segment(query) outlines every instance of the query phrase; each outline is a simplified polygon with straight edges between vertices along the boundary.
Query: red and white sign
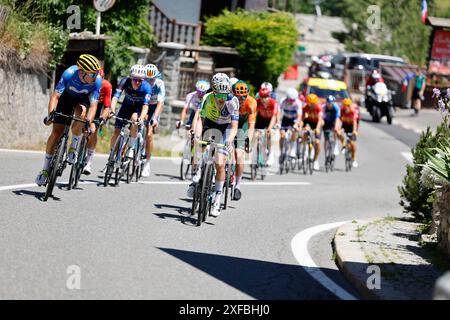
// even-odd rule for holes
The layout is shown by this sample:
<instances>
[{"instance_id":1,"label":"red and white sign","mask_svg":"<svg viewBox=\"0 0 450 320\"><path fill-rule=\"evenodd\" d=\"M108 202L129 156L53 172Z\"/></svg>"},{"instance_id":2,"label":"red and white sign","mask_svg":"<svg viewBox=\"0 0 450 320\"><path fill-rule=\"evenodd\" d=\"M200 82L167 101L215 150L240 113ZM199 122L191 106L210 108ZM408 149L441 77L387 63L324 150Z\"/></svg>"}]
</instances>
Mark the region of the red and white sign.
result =
<instances>
[{"instance_id":1,"label":"red and white sign","mask_svg":"<svg viewBox=\"0 0 450 320\"><path fill-rule=\"evenodd\" d=\"M431 59L434 60L449 59L450 61L450 31L438 30L435 31L431 55Z\"/></svg>"},{"instance_id":2,"label":"red and white sign","mask_svg":"<svg viewBox=\"0 0 450 320\"><path fill-rule=\"evenodd\" d=\"M112 8L115 3L115 0L93 0L93 3L96 10L100 12L104 12Z\"/></svg>"}]
</instances>

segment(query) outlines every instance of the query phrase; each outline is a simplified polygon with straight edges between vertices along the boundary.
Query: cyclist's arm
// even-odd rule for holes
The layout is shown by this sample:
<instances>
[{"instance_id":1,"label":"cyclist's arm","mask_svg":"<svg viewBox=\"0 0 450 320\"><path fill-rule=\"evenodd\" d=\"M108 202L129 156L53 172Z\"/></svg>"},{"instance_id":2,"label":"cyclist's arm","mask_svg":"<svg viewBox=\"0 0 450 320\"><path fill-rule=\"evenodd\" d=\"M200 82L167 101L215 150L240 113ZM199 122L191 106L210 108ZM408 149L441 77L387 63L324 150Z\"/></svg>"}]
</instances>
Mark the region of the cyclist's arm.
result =
<instances>
[{"instance_id":1,"label":"cyclist's arm","mask_svg":"<svg viewBox=\"0 0 450 320\"><path fill-rule=\"evenodd\" d=\"M184 106L181 113L180 117L180 121L183 125L185 122L185 120L188 108L187 106Z\"/></svg>"},{"instance_id":2,"label":"cyclist's arm","mask_svg":"<svg viewBox=\"0 0 450 320\"><path fill-rule=\"evenodd\" d=\"M236 120L232 120L231 124L231 128L230 133L226 142L229 143L233 142L235 137L236 137L238 129L238 121Z\"/></svg>"},{"instance_id":3,"label":"cyclist's arm","mask_svg":"<svg viewBox=\"0 0 450 320\"><path fill-rule=\"evenodd\" d=\"M248 117L248 122L249 126L248 135L249 141L252 141L254 136L256 119L257 113L257 105L256 100L252 100L250 103L250 113Z\"/></svg>"},{"instance_id":4,"label":"cyclist's arm","mask_svg":"<svg viewBox=\"0 0 450 320\"><path fill-rule=\"evenodd\" d=\"M86 118L86 120L87 120L91 123L93 122L96 114L98 103L99 98L100 96L100 92L102 84L102 79L98 76L95 83L95 88L93 92L89 95L90 105Z\"/></svg>"},{"instance_id":5,"label":"cyclist's arm","mask_svg":"<svg viewBox=\"0 0 450 320\"><path fill-rule=\"evenodd\" d=\"M118 100L120 97L124 89L124 86L127 78L123 79L122 80L119 84L119 85L116 89L114 95L112 99L111 106L111 112L115 113L117 105Z\"/></svg>"},{"instance_id":6,"label":"cyclist's arm","mask_svg":"<svg viewBox=\"0 0 450 320\"><path fill-rule=\"evenodd\" d=\"M138 119L138 121L143 121L145 118L147 116L149 107L148 104L144 104L142 108L142 110Z\"/></svg>"},{"instance_id":7,"label":"cyclist's arm","mask_svg":"<svg viewBox=\"0 0 450 320\"><path fill-rule=\"evenodd\" d=\"M104 105L104 109L101 115L102 120L103 119L107 119L110 113L111 102L112 86L109 82L108 82L105 87L105 92L103 104Z\"/></svg>"},{"instance_id":8,"label":"cyclist's arm","mask_svg":"<svg viewBox=\"0 0 450 320\"><path fill-rule=\"evenodd\" d=\"M163 109L164 102L165 96L165 87L163 82L160 87L160 91L158 94L158 99L157 106L152 118L154 119L158 119L159 115L162 113Z\"/></svg>"},{"instance_id":9,"label":"cyclist's arm","mask_svg":"<svg viewBox=\"0 0 450 320\"><path fill-rule=\"evenodd\" d=\"M51 97L49 101L48 110L48 114L49 114L56 110L56 106L57 106L60 95L61 94L56 91L51 95Z\"/></svg>"}]
</instances>

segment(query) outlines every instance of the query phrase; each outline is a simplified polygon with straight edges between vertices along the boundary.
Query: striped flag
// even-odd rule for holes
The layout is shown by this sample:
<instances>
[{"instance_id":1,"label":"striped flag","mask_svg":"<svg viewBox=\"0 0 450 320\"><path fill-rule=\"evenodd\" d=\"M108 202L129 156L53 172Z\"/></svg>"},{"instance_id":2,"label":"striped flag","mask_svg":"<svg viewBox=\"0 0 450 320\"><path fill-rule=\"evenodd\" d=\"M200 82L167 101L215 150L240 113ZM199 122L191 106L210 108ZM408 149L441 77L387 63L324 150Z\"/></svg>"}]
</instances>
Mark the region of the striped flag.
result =
<instances>
[{"instance_id":1,"label":"striped flag","mask_svg":"<svg viewBox=\"0 0 450 320\"><path fill-rule=\"evenodd\" d=\"M427 4L426 0L422 0L421 11L421 19L423 24L425 24L427 17Z\"/></svg>"}]
</instances>

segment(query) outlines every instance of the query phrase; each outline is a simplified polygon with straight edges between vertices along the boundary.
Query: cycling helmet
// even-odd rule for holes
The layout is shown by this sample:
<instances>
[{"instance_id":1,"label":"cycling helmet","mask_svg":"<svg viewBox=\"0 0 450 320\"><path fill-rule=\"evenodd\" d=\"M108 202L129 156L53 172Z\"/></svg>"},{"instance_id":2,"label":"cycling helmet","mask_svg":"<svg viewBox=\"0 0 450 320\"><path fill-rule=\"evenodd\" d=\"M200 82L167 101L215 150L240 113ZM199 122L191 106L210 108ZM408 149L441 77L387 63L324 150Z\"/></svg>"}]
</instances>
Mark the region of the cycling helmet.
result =
<instances>
[{"instance_id":1,"label":"cycling helmet","mask_svg":"<svg viewBox=\"0 0 450 320\"><path fill-rule=\"evenodd\" d=\"M234 77L232 77L231 79L230 77L230 82L231 86L232 86L240 80Z\"/></svg>"},{"instance_id":2,"label":"cycling helmet","mask_svg":"<svg viewBox=\"0 0 450 320\"><path fill-rule=\"evenodd\" d=\"M332 103L336 102L336 100L334 96L333 95L329 95L326 100L327 103Z\"/></svg>"},{"instance_id":3,"label":"cycling helmet","mask_svg":"<svg viewBox=\"0 0 450 320\"><path fill-rule=\"evenodd\" d=\"M271 93L273 91L273 87L271 83L267 82L264 82L262 83L260 88L262 89L263 88L268 88Z\"/></svg>"},{"instance_id":4,"label":"cycling helmet","mask_svg":"<svg viewBox=\"0 0 450 320\"><path fill-rule=\"evenodd\" d=\"M287 91L287 98L291 100L296 100L298 98L298 94L297 90L293 88L289 88Z\"/></svg>"},{"instance_id":5,"label":"cycling helmet","mask_svg":"<svg viewBox=\"0 0 450 320\"><path fill-rule=\"evenodd\" d=\"M153 64L148 64L145 66L146 76L146 77L151 79L155 78L158 74L159 72L157 66Z\"/></svg>"},{"instance_id":6,"label":"cycling helmet","mask_svg":"<svg viewBox=\"0 0 450 320\"><path fill-rule=\"evenodd\" d=\"M195 87L196 87L196 90L200 92L205 93L210 89L210 85L208 81L204 80L198 80Z\"/></svg>"},{"instance_id":7,"label":"cycling helmet","mask_svg":"<svg viewBox=\"0 0 450 320\"><path fill-rule=\"evenodd\" d=\"M259 91L259 97L261 98L270 97L270 90L267 88L261 88Z\"/></svg>"},{"instance_id":8,"label":"cycling helmet","mask_svg":"<svg viewBox=\"0 0 450 320\"><path fill-rule=\"evenodd\" d=\"M310 104L317 104L318 100L318 96L315 94L309 94L307 97L307 103Z\"/></svg>"},{"instance_id":9,"label":"cycling helmet","mask_svg":"<svg viewBox=\"0 0 450 320\"><path fill-rule=\"evenodd\" d=\"M352 104L352 100L350 98L346 98L345 100L344 98L342 102L343 106L351 106Z\"/></svg>"},{"instance_id":10,"label":"cycling helmet","mask_svg":"<svg viewBox=\"0 0 450 320\"><path fill-rule=\"evenodd\" d=\"M235 96L242 96L244 97L248 96L249 92L248 90L248 86L246 83L246 82L240 80L233 85L233 92Z\"/></svg>"},{"instance_id":11,"label":"cycling helmet","mask_svg":"<svg viewBox=\"0 0 450 320\"><path fill-rule=\"evenodd\" d=\"M211 82L213 91L217 93L230 93L231 91L231 86L229 77L226 74L222 73L217 73L212 77L212 81Z\"/></svg>"},{"instance_id":12,"label":"cycling helmet","mask_svg":"<svg viewBox=\"0 0 450 320\"><path fill-rule=\"evenodd\" d=\"M77 67L81 70L87 73L97 73L101 68L100 63L96 57L92 55L86 54L81 54L77 61Z\"/></svg>"},{"instance_id":13,"label":"cycling helmet","mask_svg":"<svg viewBox=\"0 0 450 320\"><path fill-rule=\"evenodd\" d=\"M136 64L137 65L133 65L130 70L130 77L136 78L143 79L146 77L146 70L144 66Z\"/></svg>"}]
</instances>

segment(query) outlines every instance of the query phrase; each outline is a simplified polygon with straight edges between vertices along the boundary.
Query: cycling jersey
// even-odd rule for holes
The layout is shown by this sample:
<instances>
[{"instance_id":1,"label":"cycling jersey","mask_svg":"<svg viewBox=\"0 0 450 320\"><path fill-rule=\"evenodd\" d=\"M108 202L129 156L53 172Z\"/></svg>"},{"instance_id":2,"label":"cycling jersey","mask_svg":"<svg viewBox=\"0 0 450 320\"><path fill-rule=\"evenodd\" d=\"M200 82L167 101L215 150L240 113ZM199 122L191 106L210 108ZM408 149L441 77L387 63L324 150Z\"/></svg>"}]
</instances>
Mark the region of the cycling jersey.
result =
<instances>
[{"instance_id":1,"label":"cycling jersey","mask_svg":"<svg viewBox=\"0 0 450 320\"><path fill-rule=\"evenodd\" d=\"M123 91L125 91L125 98L122 105L137 104L149 105L152 92L152 87L148 82L144 81L141 83L137 90L133 89L130 77L126 77L120 82L115 92L114 97L119 98Z\"/></svg>"},{"instance_id":2,"label":"cycling jersey","mask_svg":"<svg viewBox=\"0 0 450 320\"><path fill-rule=\"evenodd\" d=\"M293 119L297 119L299 112L301 115L302 111L302 105L301 100L297 99L293 102L289 102L286 98L281 101L279 110L283 112L283 118Z\"/></svg>"},{"instance_id":3,"label":"cycling jersey","mask_svg":"<svg viewBox=\"0 0 450 320\"><path fill-rule=\"evenodd\" d=\"M249 96L247 96L247 97L243 104L239 109L239 121L240 127L246 122L251 123L255 123L256 121L257 106L257 102L253 97Z\"/></svg>"},{"instance_id":4,"label":"cycling jersey","mask_svg":"<svg viewBox=\"0 0 450 320\"><path fill-rule=\"evenodd\" d=\"M95 82L91 84L82 82L79 76L78 69L77 65L74 65L65 70L60 80L56 85L55 92L61 94L65 91L70 97L80 98L88 95L90 103L98 102L100 91L102 84L102 79L98 74L95 81Z\"/></svg>"},{"instance_id":5,"label":"cycling jersey","mask_svg":"<svg viewBox=\"0 0 450 320\"><path fill-rule=\"evenodd\" d=\"M318 104L316 104L312 109L309 105L305 105L303 108L303 115L302 113L303 120L307 119L308 121L309 122L317 124L319 120L319 119L323 118L323 112L322 107Z\"/></svg>"},{"instance_id":6,"label":"cycling jersey","mask_svg":"<svg viewBox=\"0 0 450 320\"><path fill-rule=\"evenodd\" d=\"M229 94L221 110L216 104L216 101L214 97L214 93L207 93L203 98L200 108L200 116L207 119L220 125L225 124L229 124L233 121L239 121L239 103L237 98Z\"/></svg>"},{"instance_id":7,"label":"cycling jersey","mask_svg":"<svg viewBox=\"0 0 450 320\"><path fill-rule=\"evenodd\" d=\"M104 79L103 79L101 88L100 90L99 103L103 103L103 104L105 108L109 108L111 104L111 100L112 86L110 82Z\"/></svg>"},{"instance_id":8,"label":"cycling jersey","mask_svg":"<svg viewBox=\"0 0 450 320\"><path fill-rule=\"evenodd\" d=\"M191 110L195 111L200 108L201 99L198 94L197 91L196 91L189 93L186 97L185 103L185 107L186 107Z\"/></svg>"},{"instance_id":9,"label":"cycling jersey","mask_svg":"<svg viewBox=\"0 0 450 320\"><path fill-rule=\"evenodd\" d=\"M333 108L329 109L326 104L323 107L323 112L324 120L326 124L334 124L336 121L340 116L340 110L339 106L335 103L332 103L332 107Z\"/></svg>"},{"instance_id":10,"label":"cycling jersey","mask_svg":"<svg viewBox=\"0 0 450 320\"><path fill-rule=\"evenodd\" d=\"M343 124L349 125L353 126L354 120L358 118L358 114L356 110L353 106L352 106L348 108L344 107L341 107L341 113L340 118Z\"/></svg>"},{"instance_id":11,"label":"cycling jersey","mask_svg":"<svg viewBox=\"0 0 450 320\"><path fill-rule=\"evenodd\" d=\"M164 82L162 79L156 78L154 81L153 86L148 78L145 82L149 83L152 88L153 88L150 100L150 105L155 105L159 102L164 102L165 96L165 87Z\"/></svg>"},{"instance_id":12,"label":"cycling jersey","mask_svg":"<svg viewBox=\"0 0 450 320\"><path fill-rule=\"evenodd\" d=\"M270 95L272 99L277 100L277 96L275 92L273 90ZM255 99L259 100L257 99L261 98L259 96L259 92L257 92L255 96Z\"/></svg>"},{"instance_id":13,"label":"cycling jersey","mask_svg":"<svg viewBox=\"0 0 450 320\"><path fill-rule=\"evenodd\" d=\"M267 106L264 106L261 100L262 99L257 99L257 113L259 117L266 118L270 118L269 119L276 115L278 111L278 105L277 101L271 98L270 98Z\"/></svg>"}]
</instances>

